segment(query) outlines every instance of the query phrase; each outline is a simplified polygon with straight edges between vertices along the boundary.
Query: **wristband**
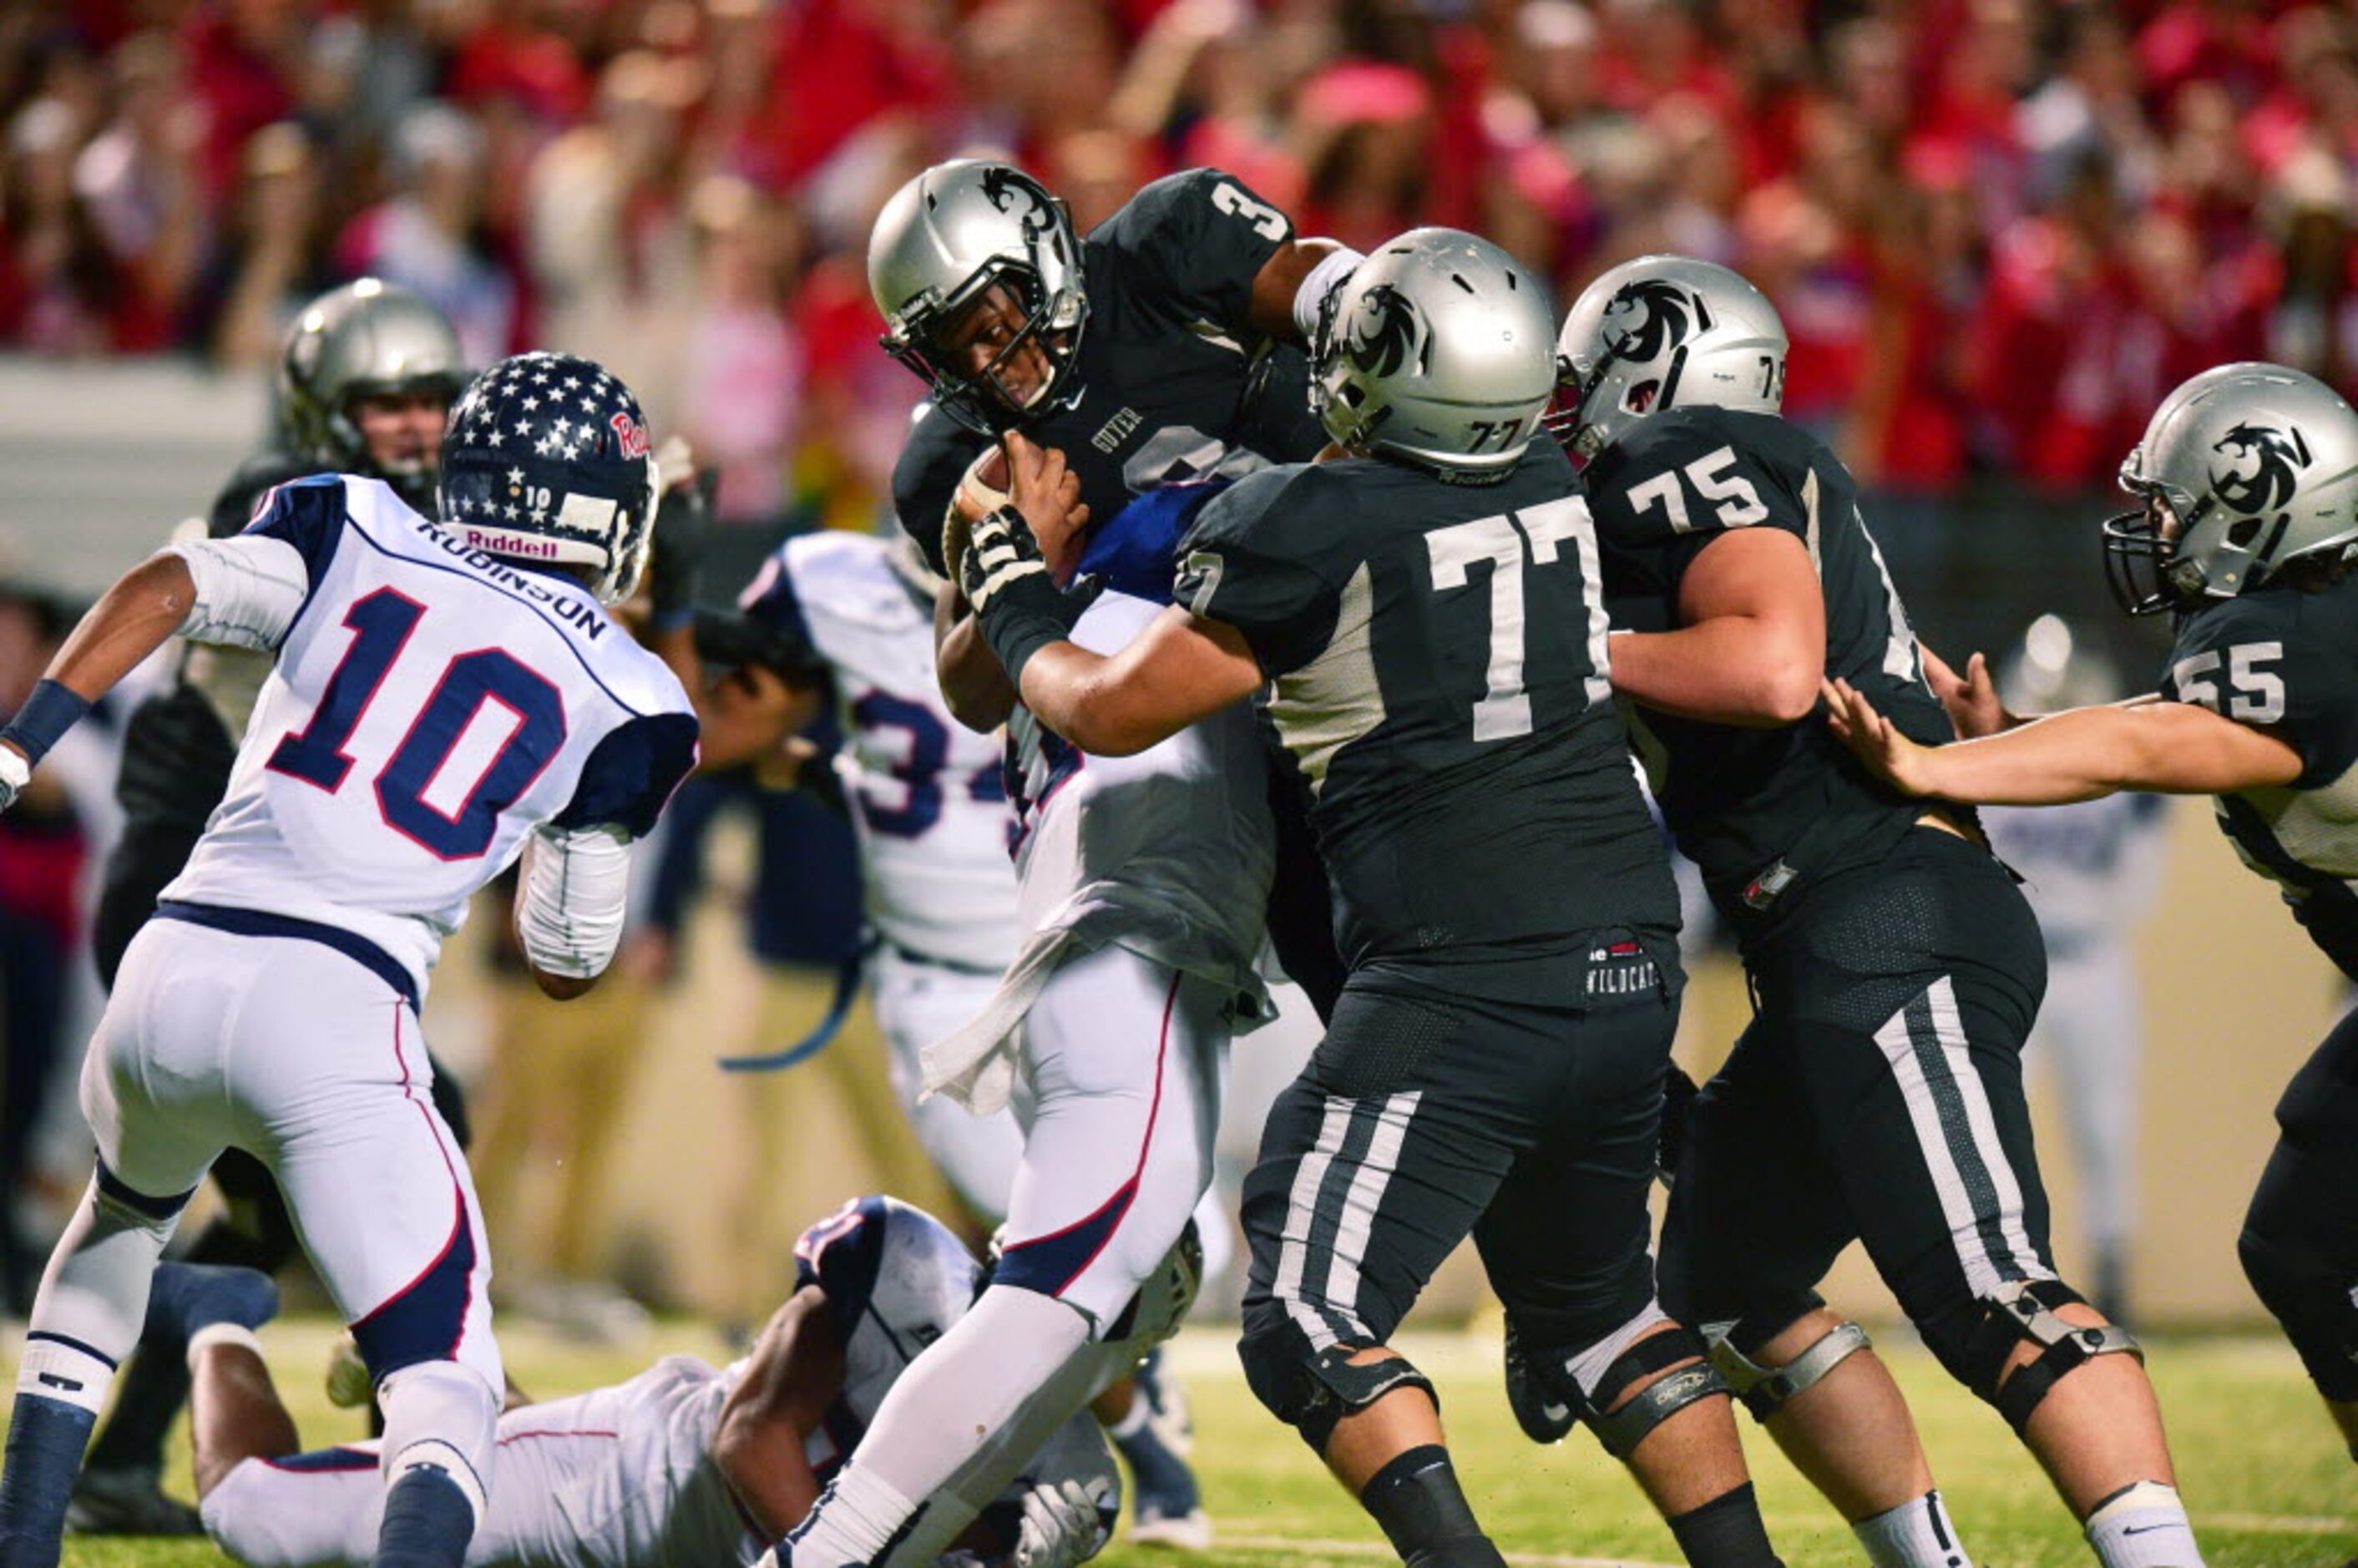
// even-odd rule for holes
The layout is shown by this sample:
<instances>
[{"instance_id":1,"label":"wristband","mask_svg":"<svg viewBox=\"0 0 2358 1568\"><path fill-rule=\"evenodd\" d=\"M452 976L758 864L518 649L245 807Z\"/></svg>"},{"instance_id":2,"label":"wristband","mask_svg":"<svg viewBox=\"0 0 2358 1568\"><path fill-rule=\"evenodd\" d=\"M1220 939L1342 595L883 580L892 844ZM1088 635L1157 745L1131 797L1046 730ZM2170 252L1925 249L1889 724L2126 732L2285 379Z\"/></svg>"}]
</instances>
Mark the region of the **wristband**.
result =
<instances>
[{"instance_id":1,"label":"wristband","mask_svg":"<svg viewBox=\"0 0 2358 1568\"><path fill-rule=\"evenodd\" d=\"M26 702L5 727L0 729L0 739L9 741L24 752L28 763L38 764L63 735L89 711L92 703L56 680L45 678L38 682Z\"/></svg>"},{"instance_id":2,"label":"wristband","mask_svg":"<svg viewBox=\"0 0 2358 1568\"><path fill-rule=\"evenodd\" d=\"M993 595L988 608L979 613L979 627L985 641L998 657L1020 697L1022 667L1044 647L1068 640L1071 629L1087 605L1087 598L1069 596L1056 589L1044 573L1011 582Z\"/></svg>"}]
</instances>

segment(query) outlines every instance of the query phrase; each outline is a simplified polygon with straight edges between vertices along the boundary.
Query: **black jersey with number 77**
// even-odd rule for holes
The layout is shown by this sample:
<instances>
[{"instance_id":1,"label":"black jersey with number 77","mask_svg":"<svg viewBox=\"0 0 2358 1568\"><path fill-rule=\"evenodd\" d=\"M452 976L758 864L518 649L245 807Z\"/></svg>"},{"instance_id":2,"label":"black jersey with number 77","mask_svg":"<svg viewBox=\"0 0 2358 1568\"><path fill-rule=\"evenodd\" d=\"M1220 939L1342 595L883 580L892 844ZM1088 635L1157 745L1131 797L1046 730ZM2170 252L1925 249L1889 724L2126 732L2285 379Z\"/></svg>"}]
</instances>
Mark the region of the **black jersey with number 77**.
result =
<instances>
[{"instance_id":1,"label":"black jersey with number 77","mask_svg":"<svg viewBox=\"0 0 2358 1568\"><path fill-rule=\"evenodd\" d=\"M1926 683L1916 639L1899 596L1858 511L1855 481L1830 450L1801 427L1774 416L1710 407L1677 409L1641 420L1589 464L1582 476L1598 530L1607 608L1616 631L1662 632L1678 628L1683 578L1698 556L1726 532L1761 527L1790 533L1804 545L1823 593L1826 675L1850 680L1909 738L1929 745L1954 740L1953 728ZM1924 806L1874 781L1833 735L1821 711L1784 726L1749 727L1688 719L1631 704L1632 738L1671 831L1725 910L1782 862L1803 877L1888 848L1921 814Z\"/></svg>"},{"instance_id":2,"label":"black jersey with number 77","mask_svg":"<svg viewBox=\"0 0 2358 1568\"><path fill-rule=\"evenodd\" d=\"M1386 960L1477 961L1547 956L1606 927L1675 931L1678 909L1660 836L1646 812L1604 674L1605 622L1591 523L1567 460L1541 441L1500 481L1460 486L1401 463L1366 457L1285 467L1244 477L1207 506L1181 548L1175 598L1197 614L1241 632L1271 682L1266 710L1314 788L1313 821L1338 903L1338 935L1352 968Z\"/></svg>"}]
</instances>

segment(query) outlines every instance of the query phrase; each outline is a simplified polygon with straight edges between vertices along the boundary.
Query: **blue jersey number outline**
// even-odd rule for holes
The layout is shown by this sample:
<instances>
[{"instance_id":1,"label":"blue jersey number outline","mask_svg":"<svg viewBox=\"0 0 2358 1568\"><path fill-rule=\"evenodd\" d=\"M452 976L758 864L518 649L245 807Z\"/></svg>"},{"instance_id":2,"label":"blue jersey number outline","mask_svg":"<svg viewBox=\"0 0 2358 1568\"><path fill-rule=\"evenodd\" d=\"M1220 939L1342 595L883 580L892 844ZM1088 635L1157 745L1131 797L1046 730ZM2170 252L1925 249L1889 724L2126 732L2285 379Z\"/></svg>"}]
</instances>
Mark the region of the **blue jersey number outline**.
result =
<instances>
[{"instance_id":1,"label":"blue jersey number outline","mask_svg":"<svg viewBox=\"0 0 2358 1568\"><path fill-rule=\"evenodd\" d=\"M486 854L496 836L498 816L535 781L560 750L568 733L561 695L554 685L502 649L485 647L451 658L402 740L371 782L380 813L386 824L445 861L471 859ZM282 737L265 765L335 795L347 780L353 760L344 749L425 614L426 606L387 587L354 601L343 619L354 640L327 680L320 702L308 724ZM423 796L486 703L498 703L514 716L515 725L455 810L446 815Z\"/></svg>"}]
</instances>

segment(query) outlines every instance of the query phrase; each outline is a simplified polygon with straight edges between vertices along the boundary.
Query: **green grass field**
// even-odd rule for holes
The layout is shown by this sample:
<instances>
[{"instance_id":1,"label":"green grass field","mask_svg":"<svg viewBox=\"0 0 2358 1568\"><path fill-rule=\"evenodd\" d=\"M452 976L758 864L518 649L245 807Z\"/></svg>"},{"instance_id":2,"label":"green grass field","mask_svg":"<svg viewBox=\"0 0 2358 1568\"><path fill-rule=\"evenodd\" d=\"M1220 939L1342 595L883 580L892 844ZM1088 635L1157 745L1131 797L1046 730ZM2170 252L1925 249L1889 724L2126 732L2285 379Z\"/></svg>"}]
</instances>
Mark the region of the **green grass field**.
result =
<instances>
[{"instance_id":1,"label":"green grass field","mask_svg":"<svg viewBox=\"0 0 2358 1568\"><path fill-rule=\"evenodd\" d=\"M2157 1339L2151 1355L2189 1501L2212 1568L2338 1568L2358 1554L2358 1479L2288 1350L2271 1338ZM1660 1564L1678 1561L1671 1535L1647 1513L1631 1482L1583 1434L1550 1450L1531 1447L1515 1429L1499 1388L1496 1340L1479 1336L1405 1336L1401 1344L1442 1387L1450 1436L1476 1508L1511 1560L1529 1564ZM1243 1389L1225 1331L1205 1328L1182 1337L1176 1355L1196 1406L1198 1465L1223 1541L1206 1561L1242 1568L1356 1568L1391 1560L1379 1535L1294 1438L1277 1428ZM1976 1562L1996 1568L2041 1568L2093 1563L2036 1467L1993 1412L1948 1382L1927 1356L1887 1335L1885 1346L1915 1408L1942 1485ZM513 1373L528 1390L552 1397L627 1376L663 1352L723 1353L707 1332L671 1325L628 1349L581 1350L512 1321L502 1327ZM1864 1562L1847 1530L1746 1421L1770 1530L1793 1568ZM264 1339L308 1441L323 1444L356 1433L354 1417L328 1408L318 1384L331 1331L314 1319L270 1327ZM212 1568L222 1560L205 1543L69 1540L66 1568ZM1119 1541L1098 1561L1109 1568L1174 1567L1171 1554L1126 1547ZM187 1491L186 1448L175 1446L172 1489ZM13 1382L14 1341L0 1348L0 1368Z\"/></svg>"}]
</instances>

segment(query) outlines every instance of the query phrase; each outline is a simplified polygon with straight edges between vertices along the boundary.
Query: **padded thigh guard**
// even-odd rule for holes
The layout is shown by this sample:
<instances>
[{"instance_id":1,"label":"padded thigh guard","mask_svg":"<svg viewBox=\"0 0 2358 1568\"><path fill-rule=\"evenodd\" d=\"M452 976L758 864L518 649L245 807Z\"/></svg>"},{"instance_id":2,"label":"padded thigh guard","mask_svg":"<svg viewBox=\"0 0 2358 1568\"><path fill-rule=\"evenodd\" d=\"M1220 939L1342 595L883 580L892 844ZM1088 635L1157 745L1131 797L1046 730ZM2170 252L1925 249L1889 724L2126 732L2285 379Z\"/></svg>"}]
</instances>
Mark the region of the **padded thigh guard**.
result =
<instances>
[{"instance_id":1,"label":"padded thigh guard","mask_svg":"<svg viewBox=\"0 0 2358 1568\"><path fill-rule=\"evenodd\" d=\"M1338 1345L1303 1356L1304 1343L1297 1334L1247 1334L1238 1347L1248 1380L1256 1397L1282 1422L1296 1429L1314 1451L1323 1455L1335 1429L1343 1418L1369 1407L1397 1389L1420 1389L1439 1409L1439 1397L1431 1381L1407 1359L1397 1356L1365 1365L1354 1365L1349 1358L1362 1347Z\"/></svg>"},{"instance_id":2,"label":"padded thigh guard","mask_svg":"<svg viewBox=\"0 0 2358 1568\"><path fill-rule=\"evenodd\" d=\"M2083 1298L2056 1280L2006 1281L1983 1302L1983 1316L1966 1349L1970 1385L1977 1395L1993 1404L2019 1435L2024 1433L2030 1416L2061 1379L2099 1355L2125 1353L2143 1362L2143 1353L2136 1338L2116 1324L2095 1327L2075 1325L2056 1315L2058 1307L2083 1303ZM2039 1347L2039 1354L2007 1375L2005 1366L2016 1345L2026 1341Z\"/></svg>"}]
</instances>

